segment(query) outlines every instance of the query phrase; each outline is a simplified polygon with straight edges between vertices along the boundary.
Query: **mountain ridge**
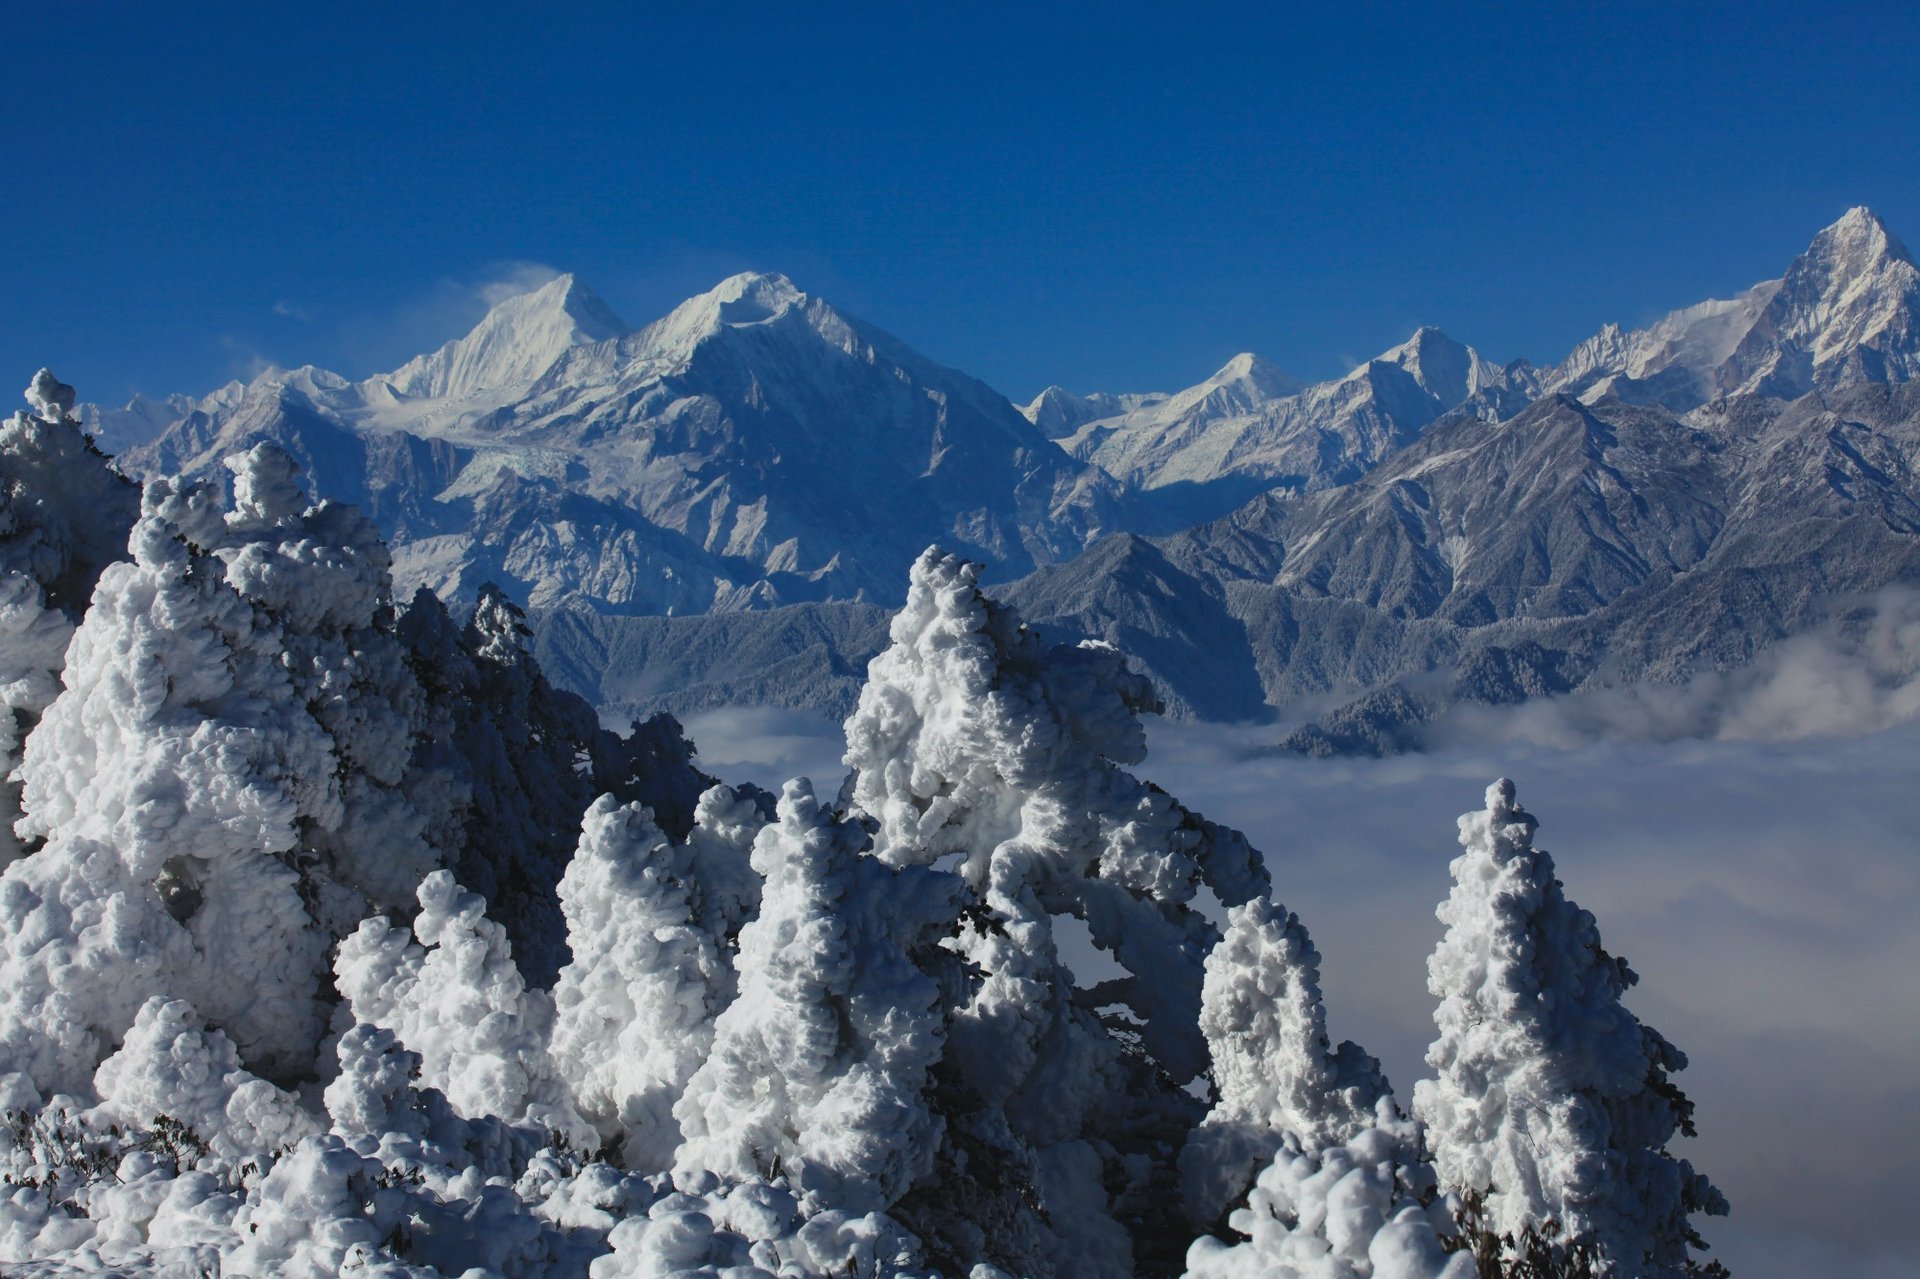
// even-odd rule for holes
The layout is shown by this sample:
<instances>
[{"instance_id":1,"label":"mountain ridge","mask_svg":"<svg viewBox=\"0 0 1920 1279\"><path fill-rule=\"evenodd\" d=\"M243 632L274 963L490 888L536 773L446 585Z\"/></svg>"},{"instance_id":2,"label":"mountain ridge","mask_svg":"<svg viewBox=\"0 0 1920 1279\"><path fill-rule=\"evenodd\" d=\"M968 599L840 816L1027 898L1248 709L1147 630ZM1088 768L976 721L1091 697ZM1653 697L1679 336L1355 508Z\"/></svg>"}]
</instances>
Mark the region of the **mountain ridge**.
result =
<instances>
[{"instance_id":1,"label":"mountain ridge","mask_svg":"<svg viewBox=\"0 0 1920 1279\"><path fill-rule=\"evenodd\" d=\"M1076 395L1051 387L1024 408L771 273L739 273L635 330L568 275L494 308L470 333L388 374L353 382L316 368L271 371L198 400L138 401L121 412L162 433L125 459L136 472L214 475L226 453L272 438L308 465L318 492L364 505L394 540L396 580L462 599L493 579L542 617L612 618L573 632L564 665L603 696L654 697L682 711L722 694L831 705L875 641L874 618L835 610L891 602L905 564L931 541L984 561L1037 626L1110 638L1135 653L1176 715L1229 720L1352 700L1349 728L1398 741L1382 718L1457 697L1527 696L1608 678L1681 678L1699 663L1738 662L1814 615L1809 573L1863 590L1910 578L1914 400L1902 389L1920 366L1920 276L1901 243L1864 207L1825 228L1777 280L1671 312L1640 330L1607 325L1551 368L1495 363L1431 325L1337 379L1304 385L1250 352L1178 393ZM629 669L620 653L679 672L691 701ZM783 685L734 666L734 652L790 672ZM693 626L685 616L767 610L766 619ZM620 617L650 617L643 642L622 642ZM594 676L580 655L605 651L613 667ZM1742 611L1725 603L1738 590L1758 590ZM1831 536L1843 524L1859 544L1849 552ZM1793 527L1821 559L1777 534Z\"/></svg>"}]
</instances>

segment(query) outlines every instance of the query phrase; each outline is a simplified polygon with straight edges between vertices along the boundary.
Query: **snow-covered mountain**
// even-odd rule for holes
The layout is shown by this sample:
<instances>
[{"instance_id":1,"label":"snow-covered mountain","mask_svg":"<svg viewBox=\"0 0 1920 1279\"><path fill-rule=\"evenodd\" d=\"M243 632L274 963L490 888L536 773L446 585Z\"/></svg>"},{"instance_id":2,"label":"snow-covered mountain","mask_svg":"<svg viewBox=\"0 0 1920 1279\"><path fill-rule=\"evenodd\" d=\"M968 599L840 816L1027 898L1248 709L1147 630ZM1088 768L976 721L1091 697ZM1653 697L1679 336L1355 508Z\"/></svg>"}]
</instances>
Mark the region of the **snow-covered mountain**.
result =
<instances>
[{"instance_id":1,"label":"snow-covered mountain","mask_svg":"<svg viewBox=\"0 0 1920 1279\"><path fill-rule=\"evenodd\" d=\"M1430 326L1336 380L1305 386L1250 352L1237 355L1209 379L1170 396L1073 396L1051 389L1024 411L1072 452L1147 495L1183 523L1223 513L1255 493L1273 488L1310 492L1354 480L1450 410L1479 393L1495 405L1528 401L1537 390L1529 365L1499 366Z\"/></svg>"},{"instance_id":2,"label":"snow-covered mountain","mask_svg":"<svg viewBox=\"0 0 1920 1279\"><path fill-rule=\"evenodd\" d=\"M488 579L546 615L542 656L601 706L690 708L746 698L842 709L884 636L881 614L845 601L891 602L905 564L933 541L985 559L1036 621L1114 639L1147 666L1175 714L1238 719L1310 699L1367 698L1438 668L1471 696L1518 697L1612 675L1664 678L1738 661L1817 616L1823 596L1912 579L1912 399L1868 394L1920 371L1920 273L1875 216L1858 208L1825 229L1779 279L1674 312L1640 331L1608 326L1551 369L1496 364L1431 327L1336 380L1305 386L1250 354L1178 394L1076 395L1052 387L1023 409L772 275L739 275L635 332L569 276L499 306L470 334L393 372L355 383L315 368L273 372L198 400L144 401L90 418L102 430L159 432L126 460L143 473L212 473L221 458L266 438L300 458L322 493L362 505L394 543L397 578L470 599Z\"/></svg>"},{"instance_id":3,"label":"snow-covered mountain","mask_svg":"<svg viewBox=\"0 0 1920 1279\"><path fill-rule=\"evenodd\" d=\"M322 492L365 506L394 542L397 580L466 599L492 579L533 607L575 606L631 614L703 612L818 598L892 598L913 555L935 540L988 560L1002 577L1070 557L1095 537L1128 524L1121 487L1096 468L1070 458L989 387L935 363L776 275L740 274L633 333L589 289L568 276L496 306L471 333L390 373L354 382L316 368L275 371L197 402L174 402L175 419L125 460L138 474L210 474L223 457L265 438L305 462Z\"/></svg>"},{"instance_id":4,"label":"snow-covered mountain","mask_svg":"<svg viewBox=\"0 0 1920 1279\"><path fill-rule=\"evenodd\" d=\"M1310 491L1350 483L1452 411L1496 421L1511 417L1545 394L1564 392L1591 403L1608 396L1685 411L1722 396L1757 393L1782 398L1856 383L1906 380L1920 370L1920 275L1907 251L1870 210L1860 206L1821 232L1781 278L1761 282L1732 299L1710 300L1676 310L1646 328L1629 331L1610 323L1546 371L1521 361L1498 365L1430 326L1342 378L1303 387L1254 355L1241 354L1210 378L1175 395L1073 395L1055 386L1022 411L1062 445L1196 523L1266 489Z\"/></svg>"},{"instance_id":5,"label":"snow-covered mountain","mask_svg":"<svg viewBox=\"0 0 1920 1279\"><path fill-rule=\"evenodd\" d=\"M1682 411L1722 396L1756 393L1784 399L1864 382L1905 381L1920 373L1920 273L1908 251L1867 207L1857 207L1820 232L1780 279L1763 281L1733 299L1704 302L1673 312L1645 329L1627 332L1612 324L1582 344L1542 380L1545 392L1566 391L1590 402L1610 394L1638 402L1656 402Z\"/></svg>"}]
</instances>

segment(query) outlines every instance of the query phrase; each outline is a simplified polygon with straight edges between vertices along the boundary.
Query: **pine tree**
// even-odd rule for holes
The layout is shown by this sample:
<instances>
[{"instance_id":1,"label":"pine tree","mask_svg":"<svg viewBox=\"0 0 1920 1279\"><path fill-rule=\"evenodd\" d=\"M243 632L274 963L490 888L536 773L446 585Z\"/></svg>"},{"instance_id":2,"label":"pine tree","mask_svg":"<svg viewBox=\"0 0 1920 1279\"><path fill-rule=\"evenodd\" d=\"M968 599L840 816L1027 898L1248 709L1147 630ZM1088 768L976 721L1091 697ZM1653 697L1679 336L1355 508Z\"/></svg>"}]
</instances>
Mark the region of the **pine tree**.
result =
<instances>
[{"instance_id":1,"label":"pine tree","mask_svg":"<svg viewBox=\"0 0 1920 1279\"><path fill-rule=\"evenodd\" d=\"M558 887L571 956L553 992L557 1012L551 1048L557 1070L570 1082L575 1105L606 1139L620 1144L627 1168L652 1172L669 1170L682 1136L672 1109L712 1046L714 1017L732 996L734 974L722 957L721 944L702 924L692 848L667 837L643 805L620 805L609 794L597 800L585 818L578 849Z\"/></svg>"},{"instance_id":2,"label":"pine tree","mask_svg":"<svg viewBox=\"0 0 1920 1279\"><path fill-rule=\"evenodd\" d=\"M224 513L212 489L153 481L130 540L132 559L106 568L69 650L64 691L47 710L25 749L22 836L48 842L0 879L0 1051L42 1089L83 1092L98 1060L120 1039L150 995L185 999L233 1040L248 1068L282 1083L311 1073L326 1014L326 948L370 908L405 899L434 862L407 790L416 690L382 612L388 559L372 528L350 508L305 502L290 458L265 444L234 459L234 508Z\"/></svg>"},{"instance_id":3,"label":"pine tree","mask_svg":"<svg viewBox=\"0 0 1920 1279\"><path fill-rule=\"evenodd\" d=\"M671 836L686 838L701 794L715 782L692 765L692 747L670 715L635 724L626 738L602 728L586 700L550 684L532 655L526 615L490 582L482 588L470 620L460 627L431 592L420 589L397 621L416 678L425 690L429 721L416 770L430 768L453 789L445 817L434 826L442 860L463 884L487 899L489 916L505 926L517 960L531 984L550 988L567 959L566 928L555 891L579 838L582 814L597 793L647 804Z\"/></svg>"},{"instance_id":4,"label":"pine tree","mask_svg":"<svg viewBox=\"0 0 1920 1279\"><path fill-rule=\"evenodd\" d=\"M528 988L515 962L503 927L485 916L485 899L460 887L448 869L427 875L418 888L419 909L409 930L383 917L370 918L340 944L335 965L336 981L352 1023L391 1031L398 1043L421 1057L420 1085L440 1091L459 1115L534 1125L566 1136L571 1144L591 1149L598 1141L574 1110L547 1052L554 1008L546 993Z\"/></svg>"},{"instance_id":5,"label":"pine tree","mask_svg":"<svg viewBox=\"0 0 1920 1279\"><path fill-rule=\"evenodd\" d=\"M902 1210L925 1235L969 1237L964 1217L994 1221L1001 1238L1053 1236L1048 1257L1022 1248L993 1258L1014 1269L1135 1266L1133 1235L1171 1258L1183 1243L1173 1157L1200 1109L1180 1088L1209 1065L1199 1019L1203 961L1219 933L1194 903L1203 888L1233 906L1269 891L1260 857L1240 835L1206 821L1124 769L1145 756L1141 712L1158 710L1149 685L1108 645L1049 644L978 589L979 567L929 549L912 568L908 596L847 725L851 810L875 827L874 855L894 865L954 865L967 887L949 944L974 973L956 999L939 1088L952 1139L943 1155L940 1192ZM1083 990L1060 953L1055 920L1076 917L1126 975Z\"/></svg>"},{"instance_id":6,"label":"pine tree","mask_svg":"<svg viewBox=\"0 0 1920 1279\"><path fill-rule=\"evenodd\" d=\"M1459 819L1463 854L1451 863L1455 886L1438 913L1447 930L1429 963L1429 989L1440 1001L1434 1017L1440 1032L1426 1058L1438 1076L1415 1087L1415 1112L1425 1121L1440 1180L1448 1190L1483 1196L1488 1230L1516 1242L1554 1227L1565 1244L1597 1250L1600 1272L1645 1279L1693 1272L1689 1249L1703 1246L1689 1219L1694 1213L1724 1214L1727 1202L1705 1177L1665 1148L1676 1133L1692 1134L1692 1104L1669 1078L1686 1065L1685 1055L1624 1008L1621 997L1638 980L1626 962L1603 949L1593 916L1566 898L1549 854L1532 846L1537 821L1517 805L1513 783L1502 778L1486 790L1486 808Z\"/></svg>"}]
</instances>

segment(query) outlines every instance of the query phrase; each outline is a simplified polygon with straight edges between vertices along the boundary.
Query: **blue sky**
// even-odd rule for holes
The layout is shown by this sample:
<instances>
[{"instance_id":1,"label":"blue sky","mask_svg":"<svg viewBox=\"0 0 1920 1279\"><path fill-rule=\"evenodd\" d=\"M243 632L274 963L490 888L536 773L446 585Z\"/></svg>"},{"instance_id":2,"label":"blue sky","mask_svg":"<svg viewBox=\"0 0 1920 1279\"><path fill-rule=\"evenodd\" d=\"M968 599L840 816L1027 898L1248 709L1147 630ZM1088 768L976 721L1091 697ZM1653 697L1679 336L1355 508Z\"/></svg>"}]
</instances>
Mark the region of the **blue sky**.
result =
<instances>
[{"instance_id":1,"label":"blue sky","mask_svg":"<svg viewBox=\"0 0 1920 1279\"><path fill-rule=\"evenodd\" d=\"M480 288L538 263L575 271L636 324L738 268L772 269L1020 399L1055 381L1079 390L1177 388L1248 348L1305 377L1328 376L1432 322L1497 358L1553 359L1608 319L1631 323L1778 272L1818 229L1853 203L1869 203L1909 240L1920 241L1920 17L1897 4L1492 6L920 5L65 5L3 10L9 101L0 123L14 194L0 205L0 374L20 382L45 362L92 399L209 388L266 360L366 375L457 335L477 313Z\"/></svg>"}]
</instances>

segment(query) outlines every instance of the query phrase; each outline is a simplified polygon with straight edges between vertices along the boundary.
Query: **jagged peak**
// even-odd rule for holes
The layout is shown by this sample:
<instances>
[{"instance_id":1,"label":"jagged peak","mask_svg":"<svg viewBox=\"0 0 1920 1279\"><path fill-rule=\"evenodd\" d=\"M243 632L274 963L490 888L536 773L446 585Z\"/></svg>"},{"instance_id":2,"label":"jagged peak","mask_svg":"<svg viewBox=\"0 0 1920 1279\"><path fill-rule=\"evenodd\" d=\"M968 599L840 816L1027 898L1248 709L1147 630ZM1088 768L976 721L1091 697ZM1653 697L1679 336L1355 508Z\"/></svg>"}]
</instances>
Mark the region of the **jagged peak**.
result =
<instances>
[{"instance_id":1,"label":"jagged peak","mask_svg":"<svg viewBox=\"0 0 1920 1279\"><path fill-rule=\"evenodd\" d=\"M1911 263L1912 259L1907 249L1891 232L1883 221L1865 205L1857 205L1817 233L1802 260L1834 265L1853 273L1869 270L1888 259Z\"/></svg>"}]
</instances>

